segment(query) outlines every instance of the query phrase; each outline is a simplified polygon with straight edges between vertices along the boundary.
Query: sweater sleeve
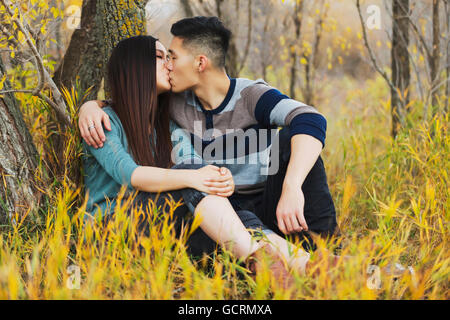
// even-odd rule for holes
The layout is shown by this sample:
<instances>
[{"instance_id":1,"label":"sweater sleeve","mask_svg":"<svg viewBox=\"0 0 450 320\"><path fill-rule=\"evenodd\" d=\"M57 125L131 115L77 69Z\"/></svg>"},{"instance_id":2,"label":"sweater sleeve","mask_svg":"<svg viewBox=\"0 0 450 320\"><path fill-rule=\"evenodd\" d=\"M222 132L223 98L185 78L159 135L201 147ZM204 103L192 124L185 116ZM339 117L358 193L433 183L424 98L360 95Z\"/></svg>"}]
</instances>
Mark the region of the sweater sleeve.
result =
<instances>
[{"instance_id":1,"label":"sweater sleeve","mask_svg":"<svg viewBox=\"0 0 450 320\"><path fill-rule=\"evenodd\" d=\"M103 147L97 149L88 145L83 140L83 143L87 151L93 155L93 156L101 166L118 184L125 185L132 187L131 182L131 177L133 172L138 166L131 155L129 154L121 140L121 138L124 133L118 118L110 112L106 111L110 117L111 131L105 130L104 131L106 139L104 143Z\"/></svg>"},{"instance_id":2,"label":"sweater sleeve","mask_svg":"<svg viewBox=\"0 0 450 320\"><path fill-rule=\"evenodd\" d=\"M305 104L299 101L290 98L280 92L280 91L265 84L255 84L252 89L247 91L249 96L248 101L252 102L250 108L254 108L253 112L256 119L260 124L267 126L275 125L280 126L288 126L291 136L298 134L306 134L314 137L320 141L324 147L325 143L326 129L327 124L324 116L318 112L316 108Z\"/></svg>"}]
</instances>

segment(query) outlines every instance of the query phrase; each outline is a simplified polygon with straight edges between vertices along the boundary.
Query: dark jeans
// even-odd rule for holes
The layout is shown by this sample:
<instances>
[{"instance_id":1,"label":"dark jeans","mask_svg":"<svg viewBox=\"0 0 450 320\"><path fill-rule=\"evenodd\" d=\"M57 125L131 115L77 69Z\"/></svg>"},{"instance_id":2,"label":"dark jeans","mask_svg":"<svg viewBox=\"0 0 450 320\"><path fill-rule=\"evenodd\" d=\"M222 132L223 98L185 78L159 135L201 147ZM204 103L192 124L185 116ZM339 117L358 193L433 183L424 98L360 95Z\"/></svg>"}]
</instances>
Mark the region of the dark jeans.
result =
<instances>
[{"instance_id":1,"label":"dark jeans","mask_svg":"<svg viewBox=\"0 0 450 320\"><path fill-rule=\"evenodd\" d=\"M182 199L182 205L177 207L174 211L173 218L170 222L174 224L174 229L178 238L181 234L182 228L190 227L194 217L193 214L198 204L207 194L191 188L184 188L186 189L175 190L168 192L155 193L147 192L139 192L133 202L129 211L130 215L133 207L142 207L144 212L149 212L150 199L160 209L159 214L167 213L169 208L166 199L172 200L176 203ZM217 243L206 234L201 228L197 228L187 240L187 251L195 258L201 258L204 254L211 255L217 248L220 253L220 248ZM247 210L237 210L237 214L247 229L257 237L264 229L264 233L271 233L267 228L255 214ZM138 228L144 235L148 235L150 225L148 221L148 216L144 215L144 219L138 222ZM205 163L201 164L179 164L172 167L172 169L198 169L208 164Z\"/></svg>"},{"instance_id":2,"label":"dark jeans","mask_svg":"<svg viewBox=\"0 0 450 320\"><path fill-rule=\"evenodd\" d=\"M285 236L279 229L277 223L276 210L281 194L284 180L291 153L291 144L289 132L289 128L286 127L279 131L279 154L271 154L270 159L272 162L273 157L278 157L279 165L279 169L276 174L268 176L263 192L251 196L234 194L230 200L233 203L236 210L245 209L255 213L262 221L265 225L284 238ZM309 230L315 232L324 238L333 234L338 234L338 228L336 218L336 210L329 189L323 161L320 155L306 178L301 188L305 197L304 216ZM303 241L303 247L309 251L316 249L309 232L303 232L293 234L293 239Z\"/></svg>"}]
</instances>

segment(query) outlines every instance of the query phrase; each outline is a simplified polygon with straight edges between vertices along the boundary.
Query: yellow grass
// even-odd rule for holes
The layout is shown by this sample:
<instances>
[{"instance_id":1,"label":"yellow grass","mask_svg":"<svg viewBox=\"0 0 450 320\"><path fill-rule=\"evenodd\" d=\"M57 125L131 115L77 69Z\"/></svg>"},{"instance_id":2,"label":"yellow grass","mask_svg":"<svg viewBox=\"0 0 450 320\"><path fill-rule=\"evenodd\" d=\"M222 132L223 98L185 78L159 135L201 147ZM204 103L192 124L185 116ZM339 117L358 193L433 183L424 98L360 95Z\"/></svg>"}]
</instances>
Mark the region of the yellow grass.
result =
<instances>
[{"instance_id":1,"label":"yellow grass","mask_svg":"<svg viewBox=\"0 0 450 320\"><path fill-rule=\"evenodd\" d=\"M327 140L323 155L343 237L338 240L343 245L342 254L355 256L350 262L341 262L336 268L330 269L324 259L319 265L320 273L317 277L297 276L295 285L288 290L280 289L267 271L258 275L255 282L246 274L245 270L229 252L198 260L191 259L186 252L185 241L191 230L186 230L182 239L176 239L168 218L177 204L173 203L171 212L163 213L167 219L161 223L152 218L149 237L125 237L136 232L136 220L126 216L126 203L119 204L113 223L104 226L99 220L83 228L86 200L83 196L82 185L76 185L69 175L78 170L81 148L75 120L73 128L67 133L65 155L66 175L57 181L48 181L47 163L42 162L36 174L47 199L41 210L30 213L26 219L16 218L17 223L2 227L0 234L0 299L448 299L450 262L448 243L449 225L449 163L448 116L439 115L423 123L420 117L423 107L420 101L414 101L408 125L394 142L389 135L390 125L388 92L380 79L367 81L363 88L358 88L352 80L344 79L340 84L345 93L340 101L325 100L319 109L328 117ZM43 124L50 118L38 100L20 96L29 106L23 112L41 156L51 149L47 142L49 134ZM395 261L414 266L415 276L406 275L397 281L381 277L380 289L371 289L369 282L374 280L365 274L369 261L366 257L374 257L379 267ZM79 103L77 94L73 91L65 94L74 115L74 106ZM80 272L80 288L74 288L69 281L76 278L76 266ZM322 96L330 96L335 84L331 83ZM318 241L319 249L332 245Z\"/></svg>"}]
</instances>

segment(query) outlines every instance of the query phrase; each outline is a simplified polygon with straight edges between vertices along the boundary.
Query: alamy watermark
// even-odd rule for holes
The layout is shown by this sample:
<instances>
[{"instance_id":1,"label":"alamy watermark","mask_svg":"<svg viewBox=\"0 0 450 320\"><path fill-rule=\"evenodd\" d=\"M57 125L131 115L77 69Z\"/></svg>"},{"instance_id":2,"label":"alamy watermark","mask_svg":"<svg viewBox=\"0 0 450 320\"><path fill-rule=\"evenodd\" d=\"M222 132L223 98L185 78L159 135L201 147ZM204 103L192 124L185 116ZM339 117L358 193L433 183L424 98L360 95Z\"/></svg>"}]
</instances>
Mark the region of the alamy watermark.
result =
<instances>
[{"instance_id":1,"label":"alamy watermark","mask_svg":"<svg viewBox=\"0 0 450 320\"><path fill-rule=\"evenodd\" d=\"M376 289L381 289L381 272L380 267L379 267L375 265L369 265L367 268L367 274L369 274L370 275L366 281L366 284L368 288L373 290Z\"/></svg>"},{"instance_id":2,"label":"alamy watermark","mask_svg":"<svg viewBox=\"0 0 450 320\"><path fill-rule=\"evenodd\" d=\"M366 20L366 25L369 30L380 30L381 28L381 10L379 6L377 5L369 5L366 10L366 13L369 15Z\"/></svg>"},{"instance_id":3,"label":"alamy watermark","mask_svg":"<svg viewBox=\"0 0 450 320\"><path fill-rule=\"evenodd\" d=\"M280 145L278 129L249 129L245 131L242 129L227 129L223 132L216 128L207 129L203 133L202 121L194 121L194 134L195 138L193 144L191 142L191 134L185 129L178 128L172 132L172 139L175 143L171 155L171 159L175 164L180 152L184 155L195 153L199 157L193 158L192 163L202 163L202 160L207 163L222 164L232 164L255 165L257 164L261 166L260 175L272 175L277 173L279 168L279 159ZM202 141L212 141L204 147Z\"/></svg>"},{"instance_id":4,"label":"alamy watermark","mask_svg":"<svg viewBox=\"0 0 450 320\"><path fill-rule=\"evenodd\" d=\"M69 276L67 280L66 281L66 287L71 290L76 289L80 289L81 276L80 267L76 265L71 265L69 266L68 266L66 271Z\"/></svg>"},{"instance_id":5,"label":"alamy watermark","mask_svg":"<svg viewBox=\"0 0 450 320\"><path fill-rule=\"evenodd\" d=\"M64 12L67 18L66 25L67 28L71 30L77 29L80 27L81 17L81 9L79 6L75 5L71 5L65 9Z\"/></svg>"}]
</instances>

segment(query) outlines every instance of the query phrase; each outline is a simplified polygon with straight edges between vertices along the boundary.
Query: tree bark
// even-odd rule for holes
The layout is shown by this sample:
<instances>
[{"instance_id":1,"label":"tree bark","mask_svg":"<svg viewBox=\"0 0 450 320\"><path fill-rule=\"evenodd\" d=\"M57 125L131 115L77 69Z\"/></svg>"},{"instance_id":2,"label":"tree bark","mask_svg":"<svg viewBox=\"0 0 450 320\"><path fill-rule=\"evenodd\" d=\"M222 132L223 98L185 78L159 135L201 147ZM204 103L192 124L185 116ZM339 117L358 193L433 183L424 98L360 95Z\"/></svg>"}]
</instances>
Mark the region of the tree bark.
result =
<instances>
[{"instance_id":1,"label":"tree bark","mask_svg":"<svg viewBox=\"0 0 450 320\"><path fill-rule=\"evenodd\" d=\"M76 77L79 76L79 88L80 92L84 92L91 86L93 86L91 93L87 97L90 99L96 99L100 85L102 76L101 60L100 48L102 44L102 40L99 19L97 18L98 0L84 0L82 6L82 13L80 27L74 30L68 47L62 61L54 73L53 78L58 87L64 86L68 88L76 85Z\"/></svg>"},{"instance_id":2,"label":"tree bark","mask_svg":"<svg viewBox=\"0 0 450 320\"><path fill-rule=\"evenodd\" d=\"M266 59L262 58L261 61L262 76L264 80L267 80L267 68L270 62ZM270 14L266 14L266 17L264 25L263 30L262 38L265 39L267 36L270 20L271 16ZM268 48L268 50L271 50L271 48ZM262 51L261 54L263 54Z\"/></svg>"},{"instance_id":3,"label":"tree bark","mask_svg":"<svg viewBox=\"0 0 450 320\"><path fill-rule=\"evenodd\" d=\"M447 32L446 39L447 43L446 56L446 65L447 63L446 71L447 81L446 79L445 99L446 99L444 107L444 113L447 113L448 111L450 95L450 43L449 39L450 35L450 7L449 0L445 1L446 22Z\"/></svg>"},{"instance_id":4,"label":"tree bark","mask_svg":"<svg viewBox=\"0 0 450 320\"><path fill-rule=\"evenodd\" d=\"M437 107L438 101L439 90L435 90L438 84L439 76L440 49L440 32L439 9L439 0L433 0L433 16L432 20L433 28L433 43L430 65L430 75L432 95L432 109L434 114Z\"/></svg>"},{"instance_id":5,"label":"tree bark","mask_svg":"<svg viewBox=\"0 0 450 320\"><path fill-rule=\"evenodd\" d=\"M180 2L182 6L185 13L186 17L192 17L194 16L194 12L193 12L192 8L189 3L189 0L180 0Z\"/></svg>"},{"instance_id":6,"label":"tree bark","mask_svg":"<svg viewBox=\"0 0 450 320\"><path fill-rule=\"evenodd\" d=\"M247 38L247 42L245 47L244 52L242 59L239 64L236 77L238 77L240 73L243 69L246 63L250 49L251 44L252 40L252 0L248 0L248 9L247 13L248 17ZM237 7L239 6L239 2L237 2Z\"/></svg>"},{"instance_id":7,"label":"tree bark","mask_svg":"<svg viewBox=\"0 0 450 320\"><path fill-rule=\"evenodd\" d=\"M318 18L315 22L314 33L314 40L312 44L312 48L311 52L309 56L303 55L306 61L305 68L305 85L301 87L304 101L308 105L314 105L315 95L315 76L319 61L318 59L319 55L319 47L321 42L323 30L323 21L327 13L324 10L324 6L322 1L321 3L320 14Z\"/></svg>"},{"instance_id":8,"label":"tree bark","mask_svg":"<svg viewBox=\"0 0 450 320\"><path fill-rule=\"evenodd\" d=\"M106 66L113 48L122 40L133 36L146 34L146 21L145 6L148 0L103 0L99 2L98 16L100 16L102 24L102 31L104 42L101 47L102 55L102 75L104 79L106 78ZM109 89L105 80L105 96L110 98Z\"/></svg>"},{"instance_id":9,"label":"tree bark","mask_svg":"<svg viewBox=\"0 0 450 320\"><path fill-rule=\"evenodd\" d=\"M393 88L391 88L391 104L392 122L391 135L395 138L400 128L404 122L405 107L409 101L409 92L407 92L410 82L410 70L408 49L409 41L409 0L393 0L393 18L392 31L393 35L392 39L391 60L392 77Z\"/></svg>"},{"instance_id":10,"label":"tree bark","mask_svg":"<svg viewBox=\"0 0 450 320\"><path fill-rule=\"evenodd\" d=\"M20 110L18 101L15 98L13 93L6 93L0 99L0 143L2 147L0 149L0 224L8 224L15 213L18 213L19 217L23 216L29 209L38 205L41 195L34 186L34 173L38 164L38 153L33 142ZM7 73L0 56L0 78ZM4 84L5 89L11 88L7 79Z\"/></svg>"},{"instance_id":11,"label":"tree bark","mask_svg":"<svg viewBox=\"0 0 450 320\"><path fill-rule=\"evenodd\" d=\"M69 88L76 83L76 77L79 76L80 92L84 93L88 88L92 86L92 90L87 96L88 99L96 99L102 80L106 74L106 65L113 47L121 40L136 35L145 34L145 10L146 0L83 0L82 14L80 28L75 30L71 38L70 43L63 60L57 69L54 75L55 82L59 85L63 85ZM105 96L108 96L108 89L106 88Z\"/></svg>"},{"instance_id":12,"label":"tree bark","mask_svg":"<svg viewBox=\"0 0 450 320\"><path fill-rule=\"evenodd\" d=\"M301 26L302 22L303 0L296 0L293 21L294 19L295 34L294 43L290 47L290 51L291 63L292 63L290 71L290 87L289 91L291 99L296 99L296 95L295 91L297 78L297 70L298 48L300 37Z\"/></svg>"}]
</instances>

